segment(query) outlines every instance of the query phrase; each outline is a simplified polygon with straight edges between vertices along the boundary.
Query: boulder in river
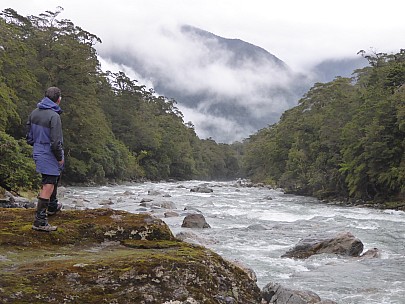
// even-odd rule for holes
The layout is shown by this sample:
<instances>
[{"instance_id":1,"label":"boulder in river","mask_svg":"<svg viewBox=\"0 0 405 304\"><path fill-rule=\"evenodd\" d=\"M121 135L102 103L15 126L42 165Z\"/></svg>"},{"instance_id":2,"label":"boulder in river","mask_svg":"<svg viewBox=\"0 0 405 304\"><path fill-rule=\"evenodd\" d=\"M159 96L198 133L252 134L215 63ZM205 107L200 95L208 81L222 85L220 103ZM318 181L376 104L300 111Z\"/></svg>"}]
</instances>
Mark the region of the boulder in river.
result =
<instances>
[{"instance_id":1,"label":"boulder in river","mask_svg":"<svg viewBox=\"0 0 405 304\"><path fill-rule=\"evenodd\" d=\"M336 302L329 300L323 300L315 293L311 291L301 290L294 290L284 287L277 283L268 283L262 290L262 304L268 304L272 303L281 304L336 304Z\"/></svg>"},{"instance_id":2,"label":"boulder in river","mask_svg":"<svg viewBox=\"0 0 405 304\"><path fill-rule=\"evenodd\" d=\"M207 193L212 193L213 191L214 190L205 186L198 186L200 187L195 187L191 189L190 188L190 192Z\"/></svg>"},{"instance_id":3,"label":"boulder in river","mask_svg":"<svg viewBox=\"0 0 405 304\"><path fill-rule=\"evenodd\" d=\"M283 257L292 258L299 258L304 259L316 254L329 253L342 255L347 256L358 257L362 252L364 247L362 242L352 234L349 232L345 232L332 236L316 235L300 240L298 244L287 252L281 256Z\"/></svg>"},{"instance_id":4,"label":"boulder in river","mask_svg":"<svg viewBox=\"0 0 405 304\"><path fill-rule=\"evenodd\" d=\"M140 203L140 206L151 208L172 209L176 209L177 208L174 202L170 201L161 201L157 200L159 201L144 201Z\"/></svg>"},{"instance_id":5,"label":"boulder in river","mask_svg":"<svg viewBox=\"0 0 405 304\"><path fill-rule=\"evenodd\" d=\"M211 228L209 224L206 222L205 217L201 214L188 214L184 219L181 227L188 228Z\"/></svg>"}]
</instances>

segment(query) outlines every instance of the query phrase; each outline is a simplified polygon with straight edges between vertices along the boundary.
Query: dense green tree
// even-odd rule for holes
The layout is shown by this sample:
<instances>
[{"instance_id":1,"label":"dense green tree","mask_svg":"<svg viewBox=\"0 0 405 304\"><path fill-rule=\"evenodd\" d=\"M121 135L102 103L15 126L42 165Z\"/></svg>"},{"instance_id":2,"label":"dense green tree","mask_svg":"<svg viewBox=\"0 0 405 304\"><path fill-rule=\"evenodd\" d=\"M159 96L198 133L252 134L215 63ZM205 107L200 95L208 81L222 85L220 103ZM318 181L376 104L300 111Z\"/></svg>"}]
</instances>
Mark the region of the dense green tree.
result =
<instances>
[{"instance_id":1,"label":"dense green tree","mask_svg":"<svg viewBox=\"0 0 405 304\"><path fill-rule=\"evenodd\" d=\"M104 76L100 70L98 59L93 44L100 42L99 38L75 26L69 21L55 19L61 11L53 12L47 12L38 16L22 17L10 9L3 11L1 29L6 35L2 44L4 51L1 55L1 77L6 74L6 88L3 84L1 95L7 101L8 111L7 119L2 112L2 121L9 121L17 111L17 118L12 125L8 126L7 132L18 139L25 136L25 122L30 111L34 109L37 102L41 99L46 88L50 86L57 86L61 88L63 96L62 107L64 111L61 117L64 130L64 141L66 156L66 163L65 180L80 182L100 182L110 179L128 179L142 176L142 171L135 158L125 145L116 139L106 118L99 104L100 83L106 82ZM16 110L12 111L11 102L14 102Z\"/></svg>"},{"instance_id":2,"label":"dense green tree","mask_svg":"<svg viewBox=\"0 0 405 304\"><path fill-rule=\"evenodd\" d=\"M129 79L124 73L109 73L109 78L115 94L102 102L102 106L112 124L112 128L115 135L126 144L137 157L148 179L165 179L170 178L181 179L200 178L204 179L211 178L233 178L239 170L238 157L233 155L235 151L227 145L212 144L211 140L200 140L196 135L192 124L184 124L183 115L177 108L174 100L170 100L162 96L157 95L151 90L147 90L143 85L138 85L136 81ZM222 165L212 165L216 162ZM110 99L114 100L113 104Z\"/></svg>"},{"instance_id":3,"label":"dense green tree","mask_svg":"<svg viewBox=\"0 0 405 304\"><path fill-rule=\"evenodd\" d=\"M0 96L1 100L0 107L2 114L0 120L0 128L17 137L21 137L25 132L25 122L28 115L28 99L32 98L32 94L38 93L40 86L33 73L36 52L30 48L25 41L26 34L22 27L8 22L0 18ZM14 16L18 16L14 11L10 10L4 14L10 20ZM26 19L21 17L21 21Z\"/></svg>"},{"instance_id":4,"label":"dense green tree","mask_svg":"<svg viewBox=\"0 0 405 304\"><path fill-rule=\"evenodd\" d=\"M345 146L342 150L343 156L342 172L344 173L352 196L363 199L386 199L397 195L404 183L404 175L400 173L401 161L405 151L403 146L404 132L400 128L401 122L397 112L404 106L405 101L399 92L405 81L405 52L402 51L396 55L378 54L368 57L373 68L363 71L362 75L363 79L360 94L361 105L356 109L353 121L343 129Z\"/></svg>"},{"instance_id":5,"label":"dense green tree","mask_svg":"<svg viewBox=\"0 0 405 304\"><path fill-rule=\"evenodd\" d=\"M404 199L404 186L405 182L404 167L404 110L405 102L404 93L405 71L404 59L405 51L401 50L398 54L363 54L370 61L370 66L356 71L353 78L337 78L333 81L325 84L318 83L301 99L298 106L285 112L278 123L251 136L246 142L243 160L244 168L249 176L256 180L264 180L285 188L288 191L321 197L350 197L365 200L375 200Z\"/></svg>"},{"instance_id":6,"label":"dense green tree","mask_svg":"<svg viewBox=\"0 0 405 304\"><path fill-rule=\"evenodd\" d=\"M0 187L10 191L18 192L21 188L30 189L35 189L39 186L40 180L35 171L35 165L31 158L31 148L26 144L24 140L16 140L11 136L0 130Z\"/></svg>"},{"instance_id":7,"label":"dense green tree","mask_svg":"<svg viewBox=\"0 0 405 304\"><path fill-rule=\"evenodd\" d=\"M18 27L9 24L4 20L0 18L0 187L17 192L22 188L37 188L39 185L39 179L35 172L35 166L31 156L31 150L24 140L18 140L9 134L19 134L24 127L25 123L25 119L21 119L20 113L23 112L24 104L23 96L28 92L34 91L38 84L28 68L30 65L29 59L32 53L20 39L22 34Z\"/></svg>"}]
</instances>

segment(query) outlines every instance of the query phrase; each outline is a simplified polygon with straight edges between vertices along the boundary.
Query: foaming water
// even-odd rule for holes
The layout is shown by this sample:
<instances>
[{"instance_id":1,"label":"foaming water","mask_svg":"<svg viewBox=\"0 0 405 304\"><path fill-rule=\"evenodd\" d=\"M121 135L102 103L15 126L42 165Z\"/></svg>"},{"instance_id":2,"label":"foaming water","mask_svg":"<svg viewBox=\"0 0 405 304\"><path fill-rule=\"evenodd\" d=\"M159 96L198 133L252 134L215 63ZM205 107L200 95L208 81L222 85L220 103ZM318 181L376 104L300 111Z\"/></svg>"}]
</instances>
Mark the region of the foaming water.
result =
<instances>
[{"instance_id":1,"label":"foaming water","mask_svg":"<svg viewBox=\"0 0 405 304\"><path fill-rule=\"evenodd\" d=\"M80 200L83 206L89 208L105 207L104 201L109 200L111 208L133 212L151 212L165 221L170 227L174 234L184 231L191 231L203 240L203 245L210 248L229 260L238 260L256 272L259 288L270 282L278 282L290 288L310 290L325 298L332 299L339 303L376 303L405 304L405 213L400 211L342 207L317 203L317 199L284 194L280 191L264 188L238 188L231 182L210 182L188 181L172 183L149 183L120 185L107 187L73 187L67 189L64 199L66 205L75 206L74 200ZM363 242L365 249L378 248L381 252L381 258L369 259L350 258L333 255L316 255L304 260L281 258L281 256L301 239L314 234L346 232L350 232ZM185 209L201 211L212 229L188 229L180 227L186 213ZM138 203L145 198L162 201L170 201L175 204L178 217L164 218L163 214L166 210L142 208ZM190 188L203 185L213 189L213 193L202 193L190 192Z\"/></svg>"}]
</instances>

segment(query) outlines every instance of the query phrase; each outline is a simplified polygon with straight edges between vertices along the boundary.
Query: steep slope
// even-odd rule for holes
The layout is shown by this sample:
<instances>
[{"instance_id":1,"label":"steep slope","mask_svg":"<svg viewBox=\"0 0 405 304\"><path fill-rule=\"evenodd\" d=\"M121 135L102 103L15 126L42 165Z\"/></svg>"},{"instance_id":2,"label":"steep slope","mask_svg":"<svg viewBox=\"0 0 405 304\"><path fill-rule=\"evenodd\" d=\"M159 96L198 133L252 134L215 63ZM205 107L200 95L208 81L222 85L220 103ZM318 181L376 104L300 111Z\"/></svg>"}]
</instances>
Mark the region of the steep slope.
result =
<instances>
[{"instance_id":1,"label":"steep slope","mask_svg":"<svg viewBox=\"0 0 405 304\"><path fill-rule=\"evenodd\" d=\"M169 47L159 50L154 49L154 60L146 60L139 54L135 52L120 53L116 52L104 53L102 57L107 58L116 63L128 66L138 73L144 79L149 79L157 93L176 100L187 121L191 121L195 126L197 134L202 138L211 137L220 142L230 142L244 138L261 128L277 121L283 111L296 105L297 101L310 86L310 81L305 76L294 73L284 62L262 48L238 39L227 39L191 26L186 25L181 27L175 32L165 32L166 37L177 51L174 55Z\"/></svg>"},{"instance_id":2,"label":"steep slope","mask_svg":"<svg viewBox=\"0 0 405 304\"><path fill-rule=\"evenodd\" d=\"M304 75L293 71L287 64L263 48L241 40L221 37L210 32L188 25L184 25L173 30L163 29L160 37L161 41L153 41L150 46L143 47L143 51L134 50L127 52L118 49L102 55L115 63L131 67L141 79L149 81L157 93L176 100L186 120L192 122L198 135L202 138L211 137L217 141L227 143L245 138L259 130L278 121L283 112L297 105L298 100L304 95L315 82L325 82L333 80L336 76L349 77L355 69L363 67L368 64L364 58L338 58L323 61L317 64Z\"/></svg>"}]
</instances>

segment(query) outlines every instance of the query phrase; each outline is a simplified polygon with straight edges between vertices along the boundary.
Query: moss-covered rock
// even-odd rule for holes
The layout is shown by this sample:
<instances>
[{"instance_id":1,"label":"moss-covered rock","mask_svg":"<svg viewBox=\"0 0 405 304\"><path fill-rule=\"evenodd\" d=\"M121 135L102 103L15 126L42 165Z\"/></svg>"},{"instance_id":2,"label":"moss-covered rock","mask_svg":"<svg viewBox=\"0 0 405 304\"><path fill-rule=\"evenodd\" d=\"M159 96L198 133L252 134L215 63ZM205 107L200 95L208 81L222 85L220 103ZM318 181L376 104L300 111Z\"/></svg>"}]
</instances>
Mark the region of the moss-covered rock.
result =
<instances>
[{"instance_id":1,"label":"moss-covered rock","mask_svg":"<svg viewBox=\"0 0 405 304\"><path fill-rule=\"evenodd\" d=\"M50 219L51 225L58 225L58 231L49 233L33 231L31 228L34 211L29 209L0 209L0 303L7 303L190 303L260 303L260 290L244 271L204 247L196 246L177 240L164 222L145 214L133 214L121 211L102 209L79 211L64 211Z\"/></svg>"}]
</instances>

